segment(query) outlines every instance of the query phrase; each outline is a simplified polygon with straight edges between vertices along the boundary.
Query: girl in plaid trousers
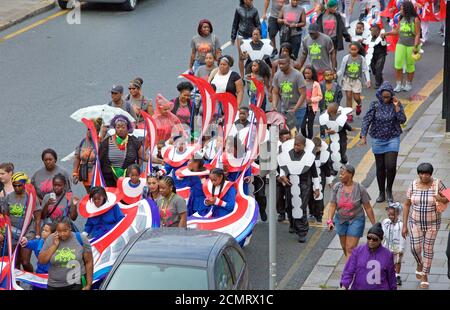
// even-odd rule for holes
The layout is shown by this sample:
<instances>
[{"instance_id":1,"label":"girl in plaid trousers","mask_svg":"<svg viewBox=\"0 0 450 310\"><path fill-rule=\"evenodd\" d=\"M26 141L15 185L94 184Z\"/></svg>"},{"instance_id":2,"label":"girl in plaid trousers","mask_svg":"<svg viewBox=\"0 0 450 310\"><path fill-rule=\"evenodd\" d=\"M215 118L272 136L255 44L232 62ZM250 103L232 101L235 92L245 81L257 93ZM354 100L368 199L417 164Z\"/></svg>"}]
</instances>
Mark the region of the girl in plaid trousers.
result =
<instances>
[{"instance_id":1,"label":"girl in plaid trousers","mask_svg":"<svg viewBox=\"0 0 450 310\"><path fill-rule=\"evenodd\" d=\"M447 203L447 199L440 194L445 188L441 181L432 177L433 167L430 163L423 163L418 166L417 170L419 178L412 182L407 191L407 198L404 204L405 210L403 217L404 224L402 233L404 239L410 230L410 245L412 253L417 263L416 275L417 279L421 280L420 288L429 288L428 278L434 253L433 251L434 245L441 223L441 214L436 211L436 201Z\"/></svg>"}]
</instances>

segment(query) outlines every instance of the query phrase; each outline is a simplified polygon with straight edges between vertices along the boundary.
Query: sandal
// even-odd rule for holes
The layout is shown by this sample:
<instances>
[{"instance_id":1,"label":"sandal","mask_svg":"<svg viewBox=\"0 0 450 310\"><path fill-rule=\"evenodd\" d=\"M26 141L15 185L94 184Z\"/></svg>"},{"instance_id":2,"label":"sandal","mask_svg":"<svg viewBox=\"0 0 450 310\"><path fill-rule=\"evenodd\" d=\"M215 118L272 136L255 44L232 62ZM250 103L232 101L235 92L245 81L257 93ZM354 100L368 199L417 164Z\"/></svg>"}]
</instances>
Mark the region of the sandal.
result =
<instances>
[{"instance_id":1,"label":"sandal","mask_svg":"<svg viewBox=\"0 0 450 310\"><path fill-rule=\"evenodd\" d=\"M421 271L417 271L416 269L415 273L416 275L416 279L421 280L423 275L425 274Z\"/></svg>"},{"instance_id":2,"label":"sandal","mask_svg":"<svg viewBox=\"0 0 450 310\"><path fill-rule=\"evenodd\" d=\"M420 288L423 289L428 289L429 287L429 282L421 282L420 284Z\"/></svg>"}]
</instances>

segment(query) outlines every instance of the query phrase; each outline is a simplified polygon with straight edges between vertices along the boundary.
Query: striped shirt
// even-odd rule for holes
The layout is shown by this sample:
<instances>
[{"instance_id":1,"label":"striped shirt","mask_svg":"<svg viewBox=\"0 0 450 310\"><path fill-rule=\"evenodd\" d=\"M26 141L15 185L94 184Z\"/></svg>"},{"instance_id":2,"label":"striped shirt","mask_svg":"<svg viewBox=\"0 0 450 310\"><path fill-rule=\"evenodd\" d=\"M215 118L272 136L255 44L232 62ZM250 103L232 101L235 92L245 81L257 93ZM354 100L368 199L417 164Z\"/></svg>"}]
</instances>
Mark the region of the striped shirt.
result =
<instances>
[{"instance_id":1,"label":"striped shirt","mask_svg":"<svg viewBox=\"0 0 450 310\"><path fill-rule=\"evenodd\" d=\"M117 146L113 141L112 138L109 141L109 154L108 154L110 162L113 167L118 167L118 168L122 167L126 156L126 149L122 151Z\"/></svg>"}]
</instances>

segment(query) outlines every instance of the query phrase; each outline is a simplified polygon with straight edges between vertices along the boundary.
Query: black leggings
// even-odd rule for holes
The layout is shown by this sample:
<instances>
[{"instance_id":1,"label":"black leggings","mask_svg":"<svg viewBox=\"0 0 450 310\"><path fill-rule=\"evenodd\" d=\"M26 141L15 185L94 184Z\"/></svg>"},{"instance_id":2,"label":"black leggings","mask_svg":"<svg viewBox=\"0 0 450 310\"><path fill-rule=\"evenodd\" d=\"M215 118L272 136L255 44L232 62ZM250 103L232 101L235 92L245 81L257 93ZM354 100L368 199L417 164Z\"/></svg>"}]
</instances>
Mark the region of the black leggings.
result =
<instances>
[{"instance_id":1,"label":"black leggings","mask_svg":"<svg viewBox=\"0 0 450 310\"><path fill-rule=\"evenodd\" d=\"M315 117L315 113L310 105L309 107L308 105L307 110L305 116L301 125L301 132L303 136L309 139L313 139L313 129Z\"/></svg>"},{"instance_id":2,"label":"black leggings","mask_svg":"<svg viewBox=\"0 0 450 310\"><path fill-rule=\"evenodd\" d=\"M377 183L378 183L379 190L381 193L385 193L387 189L387 191L392 192L392 188L396 174L396 169L398 152L389 152L382 154L375 154L376 166Z\"/></svg>"}]
</instances>

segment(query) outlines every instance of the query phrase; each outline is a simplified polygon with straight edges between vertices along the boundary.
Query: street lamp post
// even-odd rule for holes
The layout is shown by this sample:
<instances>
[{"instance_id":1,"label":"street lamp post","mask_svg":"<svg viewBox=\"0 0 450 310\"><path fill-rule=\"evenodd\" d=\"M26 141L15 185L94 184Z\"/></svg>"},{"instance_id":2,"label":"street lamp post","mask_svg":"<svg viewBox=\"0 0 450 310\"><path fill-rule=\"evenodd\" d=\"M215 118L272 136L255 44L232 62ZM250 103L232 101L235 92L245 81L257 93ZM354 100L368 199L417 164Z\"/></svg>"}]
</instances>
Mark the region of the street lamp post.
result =
<instances>
[{"instance_id":1,"label":"street lamp post","mask_svg":"<svg viewBox=\"0 0 450 310\"><path fill-rule=\"evenodd\" d=\"M276 214L277 216L276 207L276 178L277 170L278 136L278 126L270 126L270 145L269 176L269 245L269 289L273 290L277 288L277 284L276 279L277 275L276 244Z\"/></svg>"},{"instance_id":2,"label":"street lamp post","mask_svg":"<svg viewBox=\"0 0 450 310\"><path fill-rule=\"evenodd\" d=\"M445 33L445 37L444 60L444 72L443 95L442 119L446 119L446 132L450 132L450 32L449 34L450 28L450 2L447 0L446 3L446 10Z\"/></svg>"}]
</instances>

